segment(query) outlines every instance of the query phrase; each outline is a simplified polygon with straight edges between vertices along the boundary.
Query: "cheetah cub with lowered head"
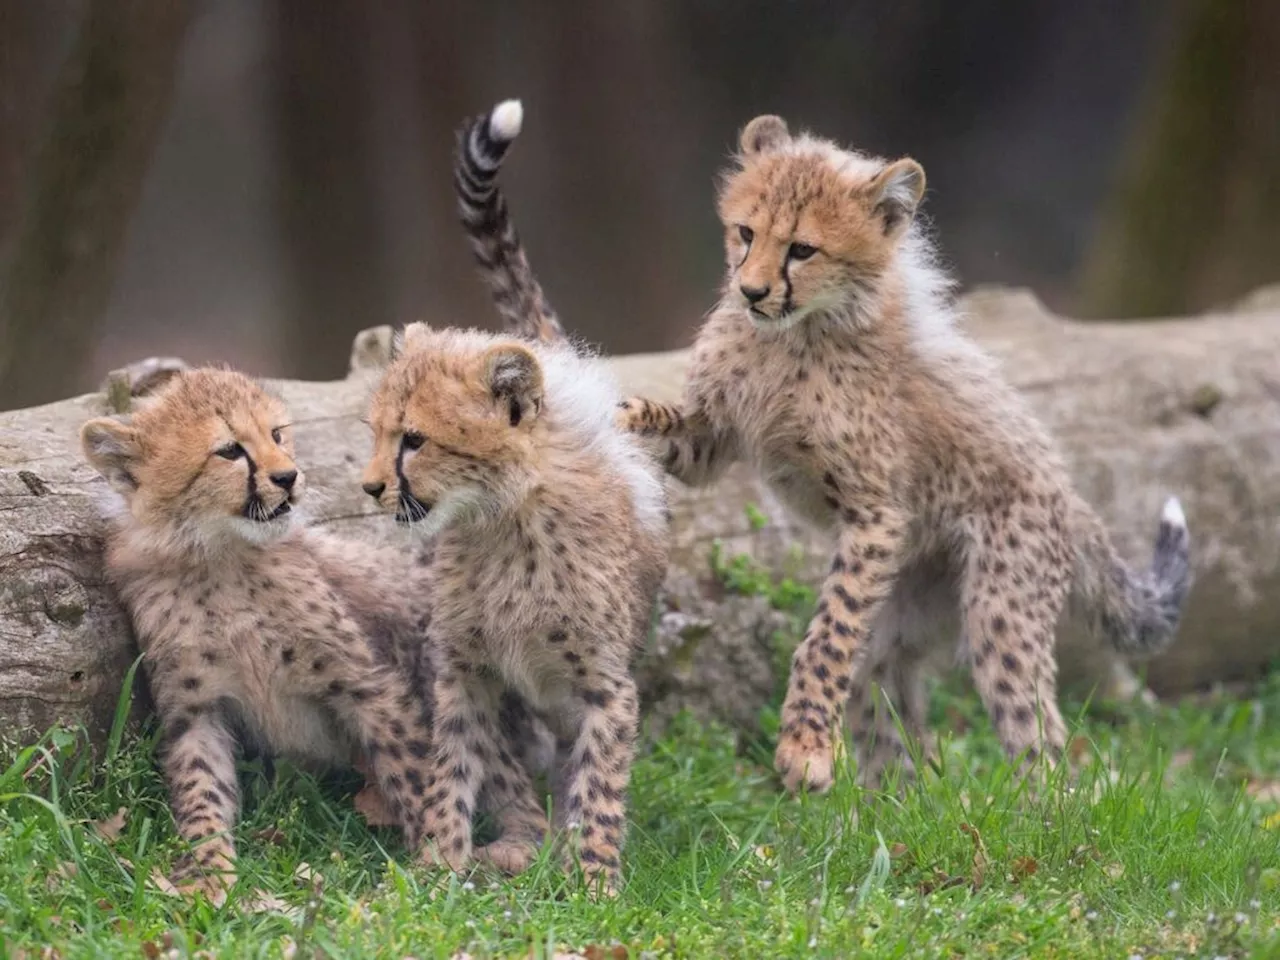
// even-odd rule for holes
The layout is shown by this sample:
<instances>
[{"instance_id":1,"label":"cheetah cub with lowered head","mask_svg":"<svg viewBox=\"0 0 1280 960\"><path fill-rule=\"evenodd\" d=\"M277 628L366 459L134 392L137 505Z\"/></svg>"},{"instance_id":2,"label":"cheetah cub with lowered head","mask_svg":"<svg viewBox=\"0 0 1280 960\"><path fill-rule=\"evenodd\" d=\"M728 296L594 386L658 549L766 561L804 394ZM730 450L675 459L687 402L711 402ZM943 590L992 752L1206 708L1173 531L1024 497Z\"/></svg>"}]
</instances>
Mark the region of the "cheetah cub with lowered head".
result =
<instances>
[{"instance_id":1,"label":"cheetah cub with lowered head","mask_svg":"<svg viewBox=\"0 0 1280 960\"><path fill-rule=\"evenodd\" d=\"M1002 744L1011 757L1059 753L1066 735L1056 700L1055 628L1069 598L1123 654L1153 653L1170 643L1190 584L1188 533L1176 499L1165 504L1150 570L1133 572L1117 555L1097 515L1073 490L1063 463L1044 431L980 349L956 328L948 284L914 215L926 186L923 169L910 158L887 163L807 134L793 137L780 117L761 116L743 130L736 166L724 176L717 207L725 229L728 273L721 297L697 335L683 400L677 407L630 399L619 413L620 423L658 440L670 472L687 483L708 483L736 458L755 462L774 491L801 516L836 531L839 540L813 619L793 658L775 763L788 789L826 790L833 780L833 739L845 700L862 772L873 783L889 759L907 760L898 728L923 741L927 718L921 670L933 644L956 635ZM879 687L892 710L882 709L872 685Z\"/></svg>"},{"instance_id":2,"label":"cheetah cub with lowered head","mask_svg":"<svg viewBox=\"0 0 1280 960\"><path fill-rule=\"evenodd\" d=\"M232 830L239 806L235 754L244 746L332 766L368 765L385 803L413 849L425 841L425 784L431 740L429 699L430 666L421 655L421 635L429 615L417 595L426 575L404 551L341 540L295 523L305 481L293 458L292 430L284 406L245 375L204 368L178 374L128 419L95 418L81 428L82 452L115 491L107 529L106 573L131 615L162 729L164 770L178 833L196 846L192 860L178 872L184 890L221 900L235 876Z\"/></svg>"},{"instance_id":3,"label":"cheetah cub with lowered head","mask_svg":"<svg viewBox=\"0 0 1280 960\"><path fill-rule=\"evenodd\" d=\"M552 782L556 828L567 828L587 879L615 890L626 815L625 801L638 721L638 698L629 663L646 638L666 562L666 506L662 478L636 440L614 426L612 413L621 397L599 362L563 343L541 343L412 323L371 402L374 453L365 473L365 490L413 532L434 537L428 643L435 670L436 741L426 826L440 857L456 871L471 859L470 819L478 798L500 777L508 790L510 774L498 771L504 690L520 693L557 736ZM457 185L482 207L497 202L492 180L502 153L520 127L520 104L510 101L471 125L463 138ZM491 845L482 855L513 871L526 866L543 837L531 834L523 844ZM506 279L545 308L526 265ZM475 230L504 230L504 213L473 225ZM525 777L518 788L536 810L532 784Z\"/></svg>"}]
</instances>

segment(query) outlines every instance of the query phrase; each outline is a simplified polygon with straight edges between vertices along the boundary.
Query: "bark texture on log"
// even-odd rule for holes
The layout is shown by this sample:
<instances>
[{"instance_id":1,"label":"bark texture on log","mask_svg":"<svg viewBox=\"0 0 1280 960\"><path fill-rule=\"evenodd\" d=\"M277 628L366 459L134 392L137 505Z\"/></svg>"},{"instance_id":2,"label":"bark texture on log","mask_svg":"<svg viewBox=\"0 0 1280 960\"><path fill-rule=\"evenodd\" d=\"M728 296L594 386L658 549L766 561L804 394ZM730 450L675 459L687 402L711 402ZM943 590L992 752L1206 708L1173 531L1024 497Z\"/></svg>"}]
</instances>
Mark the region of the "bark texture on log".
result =
<instances>
[{"instance_id":1,"label":"bark texture on log","mask_svg":"<svg viewBox=\"0 0 1280 960\"><path fill-rule=\"evenodd\" d=\"M1018 291L979 291L964 300L969 325L1060 438L1082 491L1110 523L1119 549L1134 562L1145 562L1162 502L1170 493L1182 497L1190 520L1197 577L1180 637L1172 649L1150 665L1149 682L1161 694L1177 694L1211 681L1253 677L1280 652L1280 294L1264 290L1228 314L1147 323L1081 324L1050 316L1031 295ZM107 392L0 415L0 732L42 730L54 722L84 723L97 735L108 726L123 674L134 655L126 621L102 580L96 496L103 485L79 458L76 439L81 423L109 408ZM770 567L813 581L826 566L826 538L796 526L747 468L736 466L722 482L701 491L673 486L675 552L658 627L637 668L649 714L660 720L683 706L742 728L752 728L779 681L774 635L790 624L762 598L728 595L709 570L708 554L717 539L727 555L745 551ZM360 422L371 380L389 344L390 329L379 327L356 338L350 377L334 383L273 381L293 412L300 463L309 475L309 504L316 521L351 536L379 536L389 520L372 512L356 482L370 442ZM611 360L626 389L660 398L677 396L688 356L680 352ZM1060 647L1066 675L1107 681L1115 661L1086 639L1068 635ZM747 519L746 505L758 505L770 521L759 529ZM120 403L119 383L108 394Z\"/></svg>"}]
</instances>

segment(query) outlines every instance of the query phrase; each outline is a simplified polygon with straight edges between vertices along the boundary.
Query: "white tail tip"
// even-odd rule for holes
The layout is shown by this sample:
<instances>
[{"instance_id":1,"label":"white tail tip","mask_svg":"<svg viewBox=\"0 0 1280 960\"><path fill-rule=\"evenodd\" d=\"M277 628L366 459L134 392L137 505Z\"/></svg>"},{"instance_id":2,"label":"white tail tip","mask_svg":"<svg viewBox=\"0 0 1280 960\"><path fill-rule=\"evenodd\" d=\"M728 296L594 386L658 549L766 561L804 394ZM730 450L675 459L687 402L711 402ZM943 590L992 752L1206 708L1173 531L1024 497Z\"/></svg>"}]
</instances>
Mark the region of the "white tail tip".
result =
<instances>
[{"instance_id":1,"label":"white tail tip","mask_svg":"<svg viewBox=\"0 0 1280 960\"><path fill-rule=\"evenodd\" d=\"M491 112L489 124L490 134L494 139L506 142L514 140L519 134L521 130L523 117L523 109L520 101L512 99L501 102Z\"/></svg>"},{"instance_id":2,"label":"white tail tip","mask_svg":"<svg viewBox=\"0 0 1280 960\"><path fill-rule=\"evenodd\" d=\"M1162 510L1162 521L1176 527L1185 528L1187 524L1185 514L1179 500L1175 497L1171 497L1166 502Z\"/></svg>"}]
</instances>

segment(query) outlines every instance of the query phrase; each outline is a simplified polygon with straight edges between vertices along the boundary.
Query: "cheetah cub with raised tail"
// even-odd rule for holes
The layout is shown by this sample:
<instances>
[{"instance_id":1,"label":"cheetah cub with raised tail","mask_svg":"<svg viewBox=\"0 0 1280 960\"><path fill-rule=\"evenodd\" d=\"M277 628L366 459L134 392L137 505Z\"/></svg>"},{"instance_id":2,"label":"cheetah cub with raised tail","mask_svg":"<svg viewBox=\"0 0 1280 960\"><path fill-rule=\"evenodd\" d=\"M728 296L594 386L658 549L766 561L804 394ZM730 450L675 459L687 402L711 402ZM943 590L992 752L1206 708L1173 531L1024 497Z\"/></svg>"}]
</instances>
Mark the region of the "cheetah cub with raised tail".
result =
<instances>
[{"instance_id":1,"label":"cheetah cub with raised tail","mask_svg":"<svg viewBox=\"0 0 1280 960\"><path fill-rule=\"evenodd\" d=\"M1069 598L1123 654L1153 653L1171 642L1190 583L1188 530L1176 499L1164 505L1151 568L1134 572L1117 556L1096 513L1073 492L1064 464L1043 430L984 354L955 326L949 286L915 217L925 186L924 170L910 158L887 163L807 134L793 137L780 117L761 116L745 127L736 164L724 177L717 206L725 229L728 274L720 300L698 333L682 403L677 407L630 399L618 416L632 430L658 438L669 471L687 483L707 483L736 458L756 463L769 484L799 515L836 531L839 540L816 612L792 661L775 763L788 789L826 790L833 780L833 739L845 701L863 775L874 783L888 759L907 760L898 730L924 740L926 707L921 671L932 646L956 637L1005 750L1012 757L1057 756L1066 734L1056 701L1055 629Z\"/></svg>"},{"instance_id":2,"label":"cheetah cub with raised tail","mask_svg":"<svg viewBox=\"0 0 1280 960\"><path fill-rule=\"evenodd\" d=\"M626 819L625 798L638 723L638 697L629 664L647 636L667 558L667 514L662 478L636 439L615 427L612 412L622 397L600 363L564 342L538 343L471 331L437 330L412 323L371 404L374 453L365 474L365 490L413 531L433 536L432 617L427 642L436 672L434 691L437 739L426 826L441 859L458 871L472 856L470 819L477 800L495 784L504 691L519 692L558 737L552 784L555 827L564 829L588 880L615 890ZM499 162L489 153L496 140L510 141L519 127L518 105L501 107L468 129L484 170L459 173L479 208L498 201L491 181ZM531 834L523 845L508 841L477 853L513 871L525 867L543 837ZM532 280L521 253L525 273L506 277L515 304ZM555 338L559 327L529 319L530 329ZM517 788L536 807L527 777ZM505 214L483 220L496 230L506 221ZM498 788L511 791L510 775L503 773ZM537 316L555 320L544 304Z\"/></svg>"},{"instance_id":3,"label":"cheetah cub with raised tail","mask_svg":"<svg viewBox=\"0 0 1280 960\"><path fill-rule=\"evenodd\" d=\"M229 371L205 369L178 374L129 419L94 419L81 428L82 452L114 490L107 528L107 574L131 616L162 729L163 767L178 833L196 846L191 861L178 871L183 889L220 901L235 875L232 831L239 806L235 756L245 746L346 768L367 760L383 797L412 849L424 842L425 782L431 740L429 702L430 667L419 654L427 610L412 588L426 578L403 551L342 541L294 522L305 479L293 459L292 432L284 406L247 377Z\"/></svg>"}]
</instances>

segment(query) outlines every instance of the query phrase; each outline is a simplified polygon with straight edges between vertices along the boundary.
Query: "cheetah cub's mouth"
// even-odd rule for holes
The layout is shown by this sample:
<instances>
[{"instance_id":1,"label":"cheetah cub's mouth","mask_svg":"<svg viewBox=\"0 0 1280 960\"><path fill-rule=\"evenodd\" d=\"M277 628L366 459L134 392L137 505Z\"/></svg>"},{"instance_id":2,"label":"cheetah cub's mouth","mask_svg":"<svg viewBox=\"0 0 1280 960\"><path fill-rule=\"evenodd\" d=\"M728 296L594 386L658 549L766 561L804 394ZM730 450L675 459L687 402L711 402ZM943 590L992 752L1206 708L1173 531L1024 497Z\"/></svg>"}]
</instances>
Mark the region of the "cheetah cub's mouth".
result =
<instances>
[{"instance_id":1,"label":"cheetah cub's mouth","mask_svg":"<svg viewBox=\"0 0 1280 960\"><path fill-rule=\"evenodd\" d=\"M426 518L432 509L431 505L424 503L407 491L402 489L399 496L395 519L397 523L404 524L416 523Z\"/></svg>"},{"instance_id":2,"label":"cheetah cub's mouth","mask_svg":"<svg viewBox=\"0 0 1280 960\"><path fill-rule=\"evenodd\" d=\"M269 509L260 496L254 495L247 500L242 511L242 517L260 523L269 523L286 516L291 513L292 507L291 499L287 498L273 509Z\"/></svg>"}]
</instances>

